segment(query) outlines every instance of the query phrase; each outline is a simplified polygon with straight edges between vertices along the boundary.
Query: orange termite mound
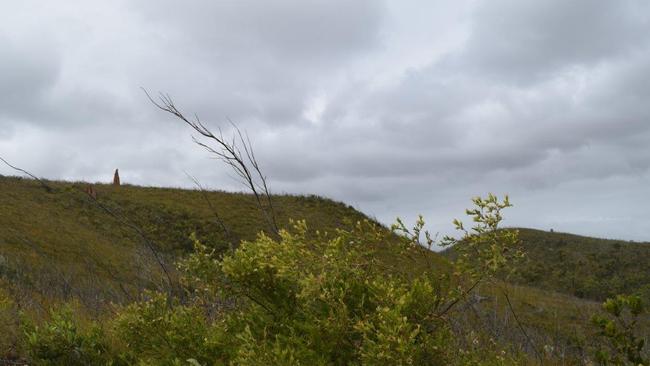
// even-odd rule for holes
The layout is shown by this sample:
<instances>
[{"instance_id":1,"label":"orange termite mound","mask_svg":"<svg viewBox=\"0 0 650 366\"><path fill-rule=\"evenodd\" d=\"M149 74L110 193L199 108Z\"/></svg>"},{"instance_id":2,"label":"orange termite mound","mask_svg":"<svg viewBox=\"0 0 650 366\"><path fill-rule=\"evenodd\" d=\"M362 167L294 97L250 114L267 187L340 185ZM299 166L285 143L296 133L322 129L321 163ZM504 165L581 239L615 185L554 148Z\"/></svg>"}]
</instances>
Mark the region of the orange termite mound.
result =
<instances>
[{"instance_id":1,"label":"orange termite mound","mask_svg":"<svg viewBox=\"0 0 650 366\"><path fill-rule=\"evenodd\" d=\"M93 185L88 185L85 190L86 194L87 194L95 200L97 199L97 193Z\"/></svg>"},{"instance_id":2,"label":"orange termite mound","mask_svg":"<svg viewBox=\"0 0 650 366\"><path fill-rule=\"evenodd\" d=\"M116 169L114 174L113 183L114 186L120 186L120 182L119 171L120 170Z\"/></svg>"}]
</instances>

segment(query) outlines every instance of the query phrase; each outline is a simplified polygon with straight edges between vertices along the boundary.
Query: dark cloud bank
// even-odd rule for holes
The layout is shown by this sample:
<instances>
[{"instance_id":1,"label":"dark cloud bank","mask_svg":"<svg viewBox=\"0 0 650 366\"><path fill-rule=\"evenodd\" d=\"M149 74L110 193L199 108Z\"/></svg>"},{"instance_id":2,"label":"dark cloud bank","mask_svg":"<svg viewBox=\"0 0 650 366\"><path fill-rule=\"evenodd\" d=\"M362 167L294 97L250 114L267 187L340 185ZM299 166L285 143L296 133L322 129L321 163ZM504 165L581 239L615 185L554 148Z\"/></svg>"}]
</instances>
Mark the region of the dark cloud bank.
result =
<instances>
[{"instance_id":1,"label":"dark cloud bank","mask_svg":"<svg viewBox=\"0 0 650 366\"><path fill-rule=\"evenodd\" d=\"M644 1L481 1L477 2L323 1L117 1L103 4L78 0L52 6L48 1L24 1L6 6L0 17L0 155L49 178L109 181L113 169L119 167L125 181L144 185L191 186L183 171L196 175L204 184L216 189L240 189L225 170L192 145L187 128L150 105L139 88L169 92L187 113L196 113L216 128L230 118L248 131L276 192L315 193L345 201L388 223L397 215L410 219L422 212L437 231L450 232L450 218L461 215L470 197L490 192L510 194L516 206L507 216L509 224L636 240L650 240L650 36L650 6Z\"/></svg>"}]
</instances>

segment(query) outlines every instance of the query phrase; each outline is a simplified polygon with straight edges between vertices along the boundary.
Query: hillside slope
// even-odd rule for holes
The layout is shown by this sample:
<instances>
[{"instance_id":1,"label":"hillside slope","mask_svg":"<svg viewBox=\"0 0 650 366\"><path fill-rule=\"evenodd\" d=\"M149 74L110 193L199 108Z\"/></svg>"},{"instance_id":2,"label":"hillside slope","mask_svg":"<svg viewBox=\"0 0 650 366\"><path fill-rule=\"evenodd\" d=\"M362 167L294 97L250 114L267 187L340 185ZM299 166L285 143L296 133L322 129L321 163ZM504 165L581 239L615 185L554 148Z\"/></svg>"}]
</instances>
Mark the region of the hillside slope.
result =
<instances>
[{"instance_id":1,"label":"hillside slope","mask_svg":"<svg viewBox=\"0 0 650 366\"><path fill-rule=\"evenodd\" d=\"M650 244L593 238L564 233L548 232L533 229L513 228L519 231L519 238L526 257L514 267L514 272L501 278L508 280L494 286L479 289L479 293L485 296L486 301L482 303L479 314L473 321L494 333L494 338L510 344L523 345L528 354L532 354L530 343L535 344L538 349L550 350L548 364L583 364L598 340L597 333L591 322L592 315L602 312L602 300L621 294L640 294L646 303L650 303L650 251ZM527 342L518 328L507 320L512 316L505 297L507 293L518 317L531 340ZM643 317L636 326L635 332L646 338L650 335L650 318ZM440 253L452 260L456 257L452 247Z\"/></svg>"},{"instance_id":2,"label":"hillside slope","mask_svg":"<svg viewBox=\"0 0 650 366\"><path fill-rule=\"evenodd\" d=\"M601 300L619 294L639 294L650 302L650 243L642 243L600 239L569 234L528 229L519 229L521 241L526 253L526 260L519 266L516 275L510 279L517 283L560 292L586 299Z\"/></svg>"},{"instance_id":3,"label":"hillside slope","mask_svg":"<svg viewBox=\"0 0 650 366\"><path fill-rule=\"evenodd\" d=\"M144 288L158 288L164 279L161 269L147 243L152 242L169 271L173 271L173 261L193 248L190 236L194 233L198 239L219 251L227 250L229 243L252 239L266 227L264 219L256 207L250 195L213 191L203 193L196 190L94 184L98 203L116 215L111 215L83 192L88 183L46 182L55 189L49 193L35 181L11 177L0 177L0 282L15 284L16 295L28 302L46 303L52 299L78 299L91 308L97 308L109 301L121 302L135 296ZM313 230L332 231L369 218L349 206L316 196L276 195L274 201L280 227L286 227L291 219L304 219ZM230 232L225 233L215 218L215 210Z\"/></svg>"}]
</instances>

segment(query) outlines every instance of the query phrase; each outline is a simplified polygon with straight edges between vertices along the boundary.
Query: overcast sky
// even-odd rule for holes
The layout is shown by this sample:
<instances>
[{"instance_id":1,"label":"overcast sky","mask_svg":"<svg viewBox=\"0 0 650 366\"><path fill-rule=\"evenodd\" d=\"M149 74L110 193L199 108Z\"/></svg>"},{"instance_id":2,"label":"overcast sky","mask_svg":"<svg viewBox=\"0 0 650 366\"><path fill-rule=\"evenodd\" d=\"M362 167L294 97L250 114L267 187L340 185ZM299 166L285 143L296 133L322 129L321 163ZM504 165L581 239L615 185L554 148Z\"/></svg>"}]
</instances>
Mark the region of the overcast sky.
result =
<instances>
[{"instance_id":1,"label":"overcast sky","mask_svg":"<svg viewBox=\"0 0 650 366\"><path fill-rule=\"evenodd\" d=\"M139 88L169 93L188 115L196 113L210 126L227 128L227 117L248 132L274 192L319 194L350 204L388 224L398 215L410 221L421 212L435 231L450 232L452 218L461 217L472 196L509 193L515 206L506 213L506 224L633 240L650 240L650 3L646 1L540 0L431 1L328 0L274 1L70 0L63 2L22 0L4 2L0 20L0 157L49 179L111 181L114 168L119 168L123 182L144 185L192 187L184 171L196 176L205 185L213 189L241 190L225 168L192 143L190 129L153 107ZM0 167L0 174L14 174L5 167Z\"/></svg>"}]
</instances>

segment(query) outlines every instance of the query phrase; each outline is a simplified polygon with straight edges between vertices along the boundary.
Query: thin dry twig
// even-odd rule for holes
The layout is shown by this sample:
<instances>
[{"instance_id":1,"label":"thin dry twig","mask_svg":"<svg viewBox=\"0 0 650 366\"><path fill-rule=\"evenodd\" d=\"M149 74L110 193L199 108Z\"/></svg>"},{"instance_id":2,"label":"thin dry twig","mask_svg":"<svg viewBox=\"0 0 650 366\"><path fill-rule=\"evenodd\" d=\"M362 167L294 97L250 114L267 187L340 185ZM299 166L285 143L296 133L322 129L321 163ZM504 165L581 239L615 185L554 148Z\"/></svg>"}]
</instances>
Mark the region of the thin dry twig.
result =
<instances>
[{"instance_id":1,"label":"thin dry twig","mask_svg":"<svg viewBox=\"0 0 650 366\"><path fill-rule=\"evenodd\" d=\"M234 250L236 244L234 240L230 231L216 209L212 203L206 191L197 178L185 172L189 179L193 181L193 182L201 192L203 197L215 218L215 220L221 227L226 237L228 238L230 249Z\"/></svg>"},{"instance_id":2,"label":"thin dry twig","mask_svg":"<svg viewBox=\"0 0 650 366\"><path fill-rule=\"evenodd\" d=\"M484 278L485 277L481 276L467 289L460 295L458 296L447 305L443 311L437 314L438 317L442 317L455 307L459 302L467 297L481 282Z\"/></svg>"},{"instance_id":3,"label":"thin dry twig","mask_svg":"<svg viewBox=\"0 0 650 366\"><path fill-rule=\"evenodd\" d=\"M174 283L171 277L171 275L160 254L157 250L155 244L151 241L143 230L137 225L129 221L127 218L123 217L102 203L95 197L91 194L80 189L78 190L82 192L96 205L106 213L113 217L115 219L121 224L133 230L143 241L152 254L157 263L162 270L166 278L169 287L168 291L172 294L174 287Z\"/></svg>"},{"instance_id":4,"label":"thin dry twig","mask_svg":"<svg viewBox=\"0 0 650 366\"><path fill-rule=\"evenodd\" d=\"M8 166L13 169L17 171L27 175L38 182L39 183L47 190L45 191L52 192L53 188L46 183L41 179L34 175L28 171L21 168L15 166L11 164L6 160L4 158L0 157L0 161L1 161Z\"/></svg>"},{"instance_id":5,"label":"thin dry twig","mask_svg":"<svg viewBox=\"0 0 650 366\"><path fill-rule=\"evenodd\" d=\"M520 330L526 339L528 344L533 350L540 363L543 364L543 359L538 349L536 348L531 339L525 330L516 313L512 305L508 295L507 291L502 289L502 292L506 300L508 307L514 318Z\"/></svg>"},{"instance_id":6,"label":"thin dry twig","mask_svg":"<svg viewBox=\"0 0 650 366\"><path fill-rule=\"evenodd\" d=\"M158 96L158 100L154 100L146 89L142 88L148 99L159 109L173 115L182 121L204 138L212 142L216 147L211 146L193 136L193 142L200 146L230 167L234 171L241 181L252 193L259 209L262 213L268 225L271 232L277 236L279 232L274 208L266 176L262 172L258 161L255 155L248 135L242 132L233 121L228 120L234 130L234 134L231 141L225 139L220 127L215 135L195 114L194 120L188 119L176 106L170 96L161 92Z\"/></svg>"}]
</instances>

